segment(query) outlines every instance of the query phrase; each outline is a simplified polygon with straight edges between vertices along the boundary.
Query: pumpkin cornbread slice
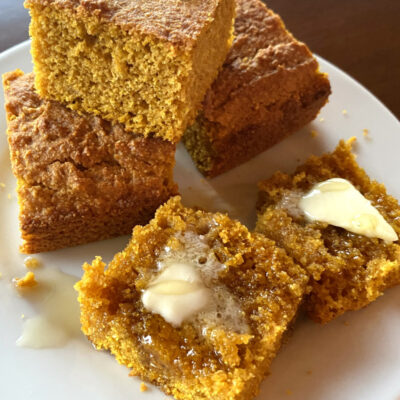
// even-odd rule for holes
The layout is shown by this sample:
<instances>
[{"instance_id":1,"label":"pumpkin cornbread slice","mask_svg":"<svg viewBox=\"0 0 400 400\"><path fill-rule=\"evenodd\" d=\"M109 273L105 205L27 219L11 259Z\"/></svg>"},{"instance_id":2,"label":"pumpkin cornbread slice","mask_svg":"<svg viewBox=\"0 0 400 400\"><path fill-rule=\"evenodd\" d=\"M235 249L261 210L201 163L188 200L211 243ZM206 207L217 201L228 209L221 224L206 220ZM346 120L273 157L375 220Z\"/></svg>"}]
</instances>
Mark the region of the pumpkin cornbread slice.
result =
<instances>
[{"instance_id":1,"label":"pumpkin cornbread slice","mask_svg":"<svg viewBox=\"0 0 400 400\"><path fill-rule=\"evenodd\" d=\"M305 44L298 41L286 30L281 18L270 10L259 0L237 0L237 16L235 22L235 39L222 70L208 91L203 102L201 111L195 122L184 134L183 141L199 170L205 175L211 177L218 175L252 158L299 129L315 118L321 107L325 104L330 93L330 86L327 76L318 70L318 63Z\"/></svg>"},{"instance_id":2,"label":"pumpkin cornbread slice","mask_svg":"<svg viewBox=\"0 0 400 400\"><path fill-rule=\"evenodd\" d=\"M179 197L174 197L158 209L154 218L147 226L134 228L132 239L124 251L116 255L107 268L100 258L96 258L91 265L85 263L83 278L75 286L79 293L82 329L97 348L110 350L118 362L132 369L132 374L157 385L166 393L180 399L244 400L253 398L257 394L259 385L281 344L282 335L295 315L302 298L308 278L302 269L271 241L259 234L251 234L246 227L222 214L189 209L182 206ZM211 299L205 308L187 317L180 325L169 323L158 313L149 311L144 294L155 281L165 274L165 269L174 264L181 268L184 264L197 271ZM173 294L186 295L179 281L172 280ZM196 304L187 300L181 309L175 310L178 317ZM170 302L164 286L158 288L158 293L165 296L161 307Z\"/></svg>"},{"instance_id":3,"label":"pumpkin cornbread slice","mask_svg":"<svg viewBox=\"0 0 400 400\"><path fill-rule=\"evenodd\" d=\"M333 178L342 178L350 181L377 210L399 235L400 231L400 208L397 200L387 194L384 185L370 179L363 169L359 167L351 150L352 140L340 142L335 151L317 157L313 156L291 175L278 172L268 179L259 184L258 218L256 231L264 234L286 250L298 263L308 271L312 278L310 282L312 290L305 303L309 316L317 322L325 323L349 310L357 310L367 305L381 295L386 288L400 283L400 246L398 242L386 243L382 239L372 238L350 232L342 228L320 222L309 222L298 207L299 198L306 193L317 183Z\"/></svg>"},{"instance_id":4,"label":"pumpkin cornbread slice","mask_svg":"<svg viewBox=\"0 0 400 400\"><path fill-rule=\"evenodd\" d=\"M206 91L216 76L230 48L235 5L233 0L26 0L25 5L30 9L31 19L32 53L36 78L36 88L43 97L63 102L73 109L97 114L107 120L124 124L126 129L145 136L152 134L174 142L178 141L186 128L194 119Z\"/></svg>"},{"instance_id":5,"label":"pumpkin cornbread slice","mask_svg":"<svg viewBox=\"0 0 400 400\"><path fill-rule=\"evenodd\" d=\"M17 192L20 211L19 218L23 242L20 252L27 253L42 252L130 233L134 225L147 223L158 207L178 190L172 179L175 147L172 143L155 138L146 138L128 133L119 125L113 126L96 116L86 115L81 116L56 102L40 99L34 88L34 76L17 70L3 75L8 125L7 131L13 172L17 179Z\"/></svg>"}]
</instances>

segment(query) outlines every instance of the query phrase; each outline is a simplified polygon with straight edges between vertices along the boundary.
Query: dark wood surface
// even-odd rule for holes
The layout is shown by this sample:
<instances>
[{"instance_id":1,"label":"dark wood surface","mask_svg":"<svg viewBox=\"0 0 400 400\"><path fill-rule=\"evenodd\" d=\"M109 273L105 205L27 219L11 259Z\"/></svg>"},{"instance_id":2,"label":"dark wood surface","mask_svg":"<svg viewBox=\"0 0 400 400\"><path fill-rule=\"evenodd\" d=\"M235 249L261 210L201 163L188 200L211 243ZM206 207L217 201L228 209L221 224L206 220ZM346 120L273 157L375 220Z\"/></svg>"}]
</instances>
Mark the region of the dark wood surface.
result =
<instances>
[{"instance_id":1,"label":"dark wood surface","mask_svg":"<svg viewBox=\"0 0 400 400\"><path fill-rule=\"evenodd\" d=\"M348 73L364 85L382 101L396 116L400 119L400 0L267 0L268 6L281 15L289 30L299 39L307 43L313 52L323 57ZM0 0L0 52L28 38L28 24L29 18L27 12L23 7L23 0Z\"/></svg>"},{"instance_id":2,"label":"dark wood surface","mask_svg":"<svg viewBox=\"0 0 400 400\"><path fill-rule=\"evenodd\" d=\"M312 51L338 66L352 76L366 87L386 105L399 119L400 115L400 0L268 0L267 3L270 8L280 14L289 30L299 39L308 44Z\"/></svg>"}]
</instances>

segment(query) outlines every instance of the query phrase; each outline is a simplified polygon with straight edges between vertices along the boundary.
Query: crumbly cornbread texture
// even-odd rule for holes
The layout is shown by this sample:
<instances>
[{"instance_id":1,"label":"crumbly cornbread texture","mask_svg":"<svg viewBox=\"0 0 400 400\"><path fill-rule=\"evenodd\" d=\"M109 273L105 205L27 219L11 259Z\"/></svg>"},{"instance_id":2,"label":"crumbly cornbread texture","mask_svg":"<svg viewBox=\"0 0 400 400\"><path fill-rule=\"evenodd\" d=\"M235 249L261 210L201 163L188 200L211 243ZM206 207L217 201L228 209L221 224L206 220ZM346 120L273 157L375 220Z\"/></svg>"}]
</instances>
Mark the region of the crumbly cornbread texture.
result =
<instances>
[{"instance_id":1,"label":"crumbly cornbread texture","mask_svg":"<svg viewBox=\"0 0 400 400\"><path fill-rule=\"evenodd\" d=\"M203 102L202 109L196 121L184 134L183 141L198 168L204 175L212 177L222 173L248 160L257 154L265 150L314 119L330 93L330 85L326 75L318 71L318 63L305 44L298 42L285 28L281 18L270 10L259 0L237 0L237 16L235 22L235 39L221 72L208 91Z\"/></svg>"},{"instance_id":2,"label":"crumbly cornbread texture","mask_svg":"<svg viewBox=\"0 0 400 400\"><path fill-rule=\"evenodd\" d=\"M43 97L61 101L73 109L98 114L105 119L124 124L126 129L146 136L152 134L174 142L178 141L188 125L193 122L205 93L217 75L230 47L235 6L232 0L26 0L25 5L30 9L31 19L32 52L37 89Z\"/></svg>"},{"instance_id":3,"label":"crumbly cornbread texture","mask_svg":"<svg viewBox=\"0 0 400 400\"><path fill-rule=\"evenodd\" d=\"M335 151L318 157L313 156L303 165L297 168L294 174L290 175L279 172L259 184L258 220L256 231L263 233L285 249L296 261L308 271L312 278L310 282L312 290L305 302L310 317L317 322L325 323L349 310L360 309L380 296L386 288L400 283L400 247L398 242L386 243L379 239L367 237L349 232L341 228L319 222L307 222L297 206L297 202L301 196L311 189L313 185L331 178L338 177L349 180L378 210L400 236L400 208L397 200L387 194L384 185L371 180L357 164L351 150L352 139L347 142L341 141Z\"/></svg>"},{"instance_id":4,"label":"crumbly cornbread texture","mask_svg":"<svg viewBox=\"0 0 400 400\"><path fill-rule=\"evenodd\" d=\"M152 218L157 207L178 191L172 177L173 171L175 147L172 143L156 138L146 138L126 132L120 124L114 126L96 116L86 115L81 116L56 102L44 100L35 92L33 74L24 74L19 70L3 75L6 101L5 105L8 123L8 139L13 172L17 179L17 191L20 210L20 226L23 242L20 250L24 253L35 253L84 243L130 233L134 225L146 223Z\"/></svg>"},{"instance_id":5,"label":"crumbly cornbread texture","mask_svg":"<svg viewBox=\"0 0 400 400\"><path fill-rule=\"evenodd\" d=\"M83 279L75 285L79 293L82 329L97 348L110 350L119 362L132 369L132 374L157 385L168 394L178 399L205 399L224 400L251 399L257 394L259 385L280 346L282 335L295 314L304 292L308 278L299 266L271 241L259 234L251 234L244 226L222 214L184 208L179 197L174 197L158 209L154 218L147 226L134 228L132 239L124 251L116 255L107 268L100 258L96 258L91 265L85 263ZM185 235L190 237L193 246L200 242L209 246L209 253L200 264L214 257L224 266L215 276L215 282L226 290L227 296L233 296L239 306L248 329L246 333L227 329L222 321L213 325L191 320L184 321L180 327L174 328L159 315L146 311L141 300L141 293L158 272L160 256L166 251L173 259L175 252L197 254L181 241ZM198 261L187 259L192 263Z\"/></svg>"}]
</instances>

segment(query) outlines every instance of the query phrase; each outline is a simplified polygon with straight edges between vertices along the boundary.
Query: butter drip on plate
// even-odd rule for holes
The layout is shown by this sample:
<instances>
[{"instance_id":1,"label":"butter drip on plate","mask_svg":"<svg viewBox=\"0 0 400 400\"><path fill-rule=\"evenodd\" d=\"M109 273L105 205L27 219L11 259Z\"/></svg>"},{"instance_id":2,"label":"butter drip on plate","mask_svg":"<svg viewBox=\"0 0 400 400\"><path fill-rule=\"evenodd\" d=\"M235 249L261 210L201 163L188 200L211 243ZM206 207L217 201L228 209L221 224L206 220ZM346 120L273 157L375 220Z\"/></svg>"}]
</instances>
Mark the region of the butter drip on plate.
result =
<instances>
[{"instance_id":1,"label":"butter drip on plate","mask_svg":"<svg viewBox=\"0 0 400 400\"><path fill-rule=\"evenodd\" d=\"M37 348L50 348L61 347L65 345L72 339L80 336L79 306L73 286L77 280L76 277L65 273L57 269L47 268L42 268L34 274L37 275L37 286L27 289L23 288L20 294L34 305L39 311L37 315L28 318L24 320L22 333L15 344L20 347Z\"/></svg>"},{"instance_id":2,"label":"butter drip on plate","mask_svg":"<svg viewBox=\"0 0 400 400\"><path fill-rule=\"evenodd\" d=\"M399 239L395 231L374 206L347 180L340 178L333 178L317 184L305 195L299 199L299 207L310 221L316 221L325 222L332 225L343 228L350 232L373 238L378 238L382 239L386 242L392 242Z\"/></svg>"}]
</instances>

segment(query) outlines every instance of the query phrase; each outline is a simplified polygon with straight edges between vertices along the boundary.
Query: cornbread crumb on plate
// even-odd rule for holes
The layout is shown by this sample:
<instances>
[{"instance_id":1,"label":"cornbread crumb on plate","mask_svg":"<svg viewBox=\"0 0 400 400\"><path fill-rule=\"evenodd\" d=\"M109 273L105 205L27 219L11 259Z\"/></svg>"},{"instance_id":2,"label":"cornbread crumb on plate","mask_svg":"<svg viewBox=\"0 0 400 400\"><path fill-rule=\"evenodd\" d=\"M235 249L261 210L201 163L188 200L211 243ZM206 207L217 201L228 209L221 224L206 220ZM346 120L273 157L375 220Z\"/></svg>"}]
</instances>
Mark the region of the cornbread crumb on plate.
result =
<instances>
[{"instance_id":1,"label":"cornbread crumb on plate","mask_svg":"<svg viewBox=\"0 0 400 400\"><path fill-rule=\"evenodd\" d=\"M35 274L32 272L30 271L26 273L24 277L20 278L14 278L14 282L16 287L19 288L30 288L36 286L38 283L35 278Z\"/></svg>"},{"instance_id":2,"label":"cornbread crumb on plate","mask_svg":"<svg viewBox=\"0 0 400 400\"><path fill-rule=\"evenodd\" d=\"M310 275L311 294L305 299L305 305L310 317L317 322L325 323L347 311L360 309L382 295L385 289L400 283L400 244L396 241L387 243L381 239L367 237L323 222L309 222L303 214L299 213L298 200L301 195L306 193L316 184L331 178L342 178L350 181L379 212L399 236L400 232L400 208L397 200L387 194L384 185L370 179L365 172L357 163L351 151L353 140L341 141L335 150L319 157L313 156L290 175L278 172L268 179L259 183L258 217L256 231L264 234L286 250Z\"/></svg>"},{"instance_id":3,"label":"cornbread crumb on plate","mask_svg":"<svg viewBox=\"0 0 400 400\"><path fill-rule=\"evenodd\" d=\"M158 209L154 219L148 225L135 227L132 238L125 250L115 256L107 268L98 256L91 264L85 264L83 278L75 286L79 294L82 330L98 349L109 349L119 362L132 369L132 374L158 386L166 393L180 399L244 400L253 398L258 392L259 385L280 346L283 334L294 317L304 294L308 278L301 268L270 240L258 234L251 234L246 227L222 214L189 209L182 206L179 197L174 197ZM164 303L171 301L171 296L159 302L158 306L164 307L165 318L155 309L149 309L150 295L164 296L173 294L174 304L167 310ZM180 308L175 306L181 301L202 294L208 299L199 310L186 315L187 309L198 305L198 301L186 301ZM185 268L186 273L178 280L171 270ZM169 282L161 279L169 273Z\"/></svg>"},{"instance_id":4,"label":"cornbread crumb on plate","mask_svg":"<svg viewBox=\"0 0 400 400\"><path fill-rule=\"evenodd\" d=\"M140 392L144 392L148 390L148 386L143 382L141 382L140 385Z\"/></svg>"},{"instance_id":5,"label":"cornbread crumb on plate","mask_svg":"<svg viewBox=\"0 0 400 400\"><path fill-rule=\"evenodd\" d=\"M41 266L42 264L40 260L35 257L32 257L30 256L25 258L24 263L25 267L29 269L35 269Z\"/></svg>"},{"instance_id":6,"label":"cornbread crumb on plate","mask_svg":"<svg viewBox=\"0 0 400 400\"><path fill-rule=\"evenodd\" d=\"M370 133L368 129L363 129L363 137L367 140L371 140L371 138Z\"/></svg>"},{"instance_id":7,"label":"cornbread crumb on plate","mask_svg":"<svg viewBox=\"0 0 400 400\"><path fill-rule=\"evenodd\" d=\"M30 33L32 37L32 54L37 88L41 96L62 102L77 111L97 114L107 120L124 124L126 130L147 136L154 135L177 143L188 125L193 122L206 91L216 76L225 59L232 40L232 28L235 8L234 0L149 0L136 1L116 0L111 1L85 0L27 0L24 5L30 9L31 18Z\"/></svg>"},{"instance_id":8,"label":"cornbread crumb on plate","mask_svg":"<svg viewBox=\"0 0 400 400\"><path fill-rule=\"evenodd\" d=\"M188 128L183 137L183 142L199 170L206 176L213 177L229 170L246 161L282 140L314 119L327 100L330 93L330 85L327 75L319 71L318 63L306 45L296 40L286 29L280 17L267 8L261 0L237 0L235 27L235 39L222 70L206 94L201 110L194 124Z\"/></svg>"},{"instance_id":9,"label":"cornbread crumb on plate","mask_svg":"<svg viewBox=\"0 0 400 400\"><path fill-rule=\"evenodd\" d=\"M19 69L3 76L8 127L7 133L13 172L17 180L20 228L23 241L20 249L22 253L38 253L131 233L134 225L147 223L153 216L157 207L178 191L173 179L175 144L156 138L145 138L125 131L121 125L113 125L93 115L80 115L56 102L42 99L35 91L33 74L24 74Z\"/></svg>"}]
</instances>

